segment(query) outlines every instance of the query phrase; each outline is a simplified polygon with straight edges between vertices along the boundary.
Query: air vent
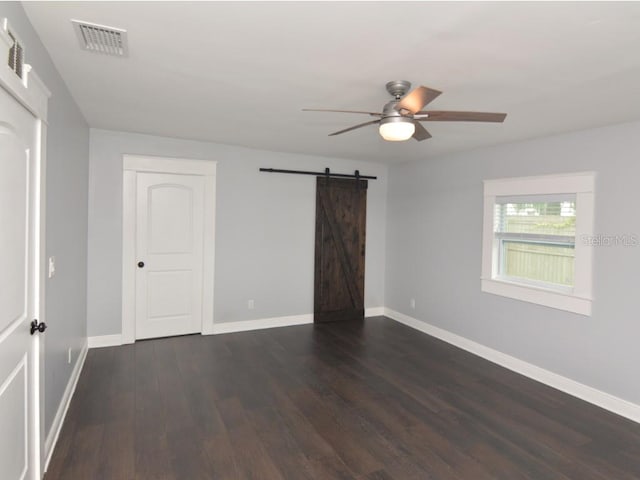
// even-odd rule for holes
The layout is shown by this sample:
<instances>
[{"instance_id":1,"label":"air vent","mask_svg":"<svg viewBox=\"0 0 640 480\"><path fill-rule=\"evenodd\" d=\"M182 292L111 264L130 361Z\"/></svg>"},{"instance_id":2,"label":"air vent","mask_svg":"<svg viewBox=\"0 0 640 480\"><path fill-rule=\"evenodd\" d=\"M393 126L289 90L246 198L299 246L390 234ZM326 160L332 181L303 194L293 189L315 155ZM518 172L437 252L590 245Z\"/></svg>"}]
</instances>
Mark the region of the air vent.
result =
<instances>
[{"instance_id":1,"label":"air vent","mask_svg":"<svg viewBox=\"0 0 640 480\"><path fill-rule=\"evenodd\" d=\"M21 78L23 77L24 52L22 46L12 33L11 31L7 31L9 36L13 42L13 44L9 51L9 55L8 64L13 71Z\"/></svg>"},{"instance_id":2,"label":"air vent","mask_svg":"<svg viewBox=\"0 0 640 480\"><path fill-rule=\"evenodd\" d=\"M24 50L21 42L11 30L8 23L8 19L5 18L2 23L2 28L7 34L11 40L12 44L9 50L8 61L8 65L15 73L18 77L23 78Z\"/></svg>"},{"instance_id":3,"label":"air vent","mask_svg":"<svg viewBox=\"0 0 640 480\"><path fill-rule=\"evenodd\" d=\"M71 20L82 49L89 51L108 55L124 57L128 55L127 34L126 30L75 20Z\"/></svg>"}]
</instances>

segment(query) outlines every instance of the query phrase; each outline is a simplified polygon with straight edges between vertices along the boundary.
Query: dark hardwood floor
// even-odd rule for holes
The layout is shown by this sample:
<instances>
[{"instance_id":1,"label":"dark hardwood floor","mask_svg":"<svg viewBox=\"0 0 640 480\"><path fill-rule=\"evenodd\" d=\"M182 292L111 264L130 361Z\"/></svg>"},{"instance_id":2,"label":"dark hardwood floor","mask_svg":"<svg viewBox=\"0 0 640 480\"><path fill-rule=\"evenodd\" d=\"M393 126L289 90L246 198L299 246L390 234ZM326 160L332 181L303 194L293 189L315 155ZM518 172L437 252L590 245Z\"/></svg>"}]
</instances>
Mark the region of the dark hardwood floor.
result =
<instances>
[{"instance_id":1,"label":"dark hardwood floor","mask_svg":"<svg viewBox=\"0 0 640 480\"><path fill-rule=\"evenodd\" d=\"M640 479L640 425L532 381L381 316L361 322L301 326L216 336L189 336L138 342L134 345L90 350L45 480L144 479L248 479L425 480L542 479L611 480Z\"/></svg>"}]
</instances>

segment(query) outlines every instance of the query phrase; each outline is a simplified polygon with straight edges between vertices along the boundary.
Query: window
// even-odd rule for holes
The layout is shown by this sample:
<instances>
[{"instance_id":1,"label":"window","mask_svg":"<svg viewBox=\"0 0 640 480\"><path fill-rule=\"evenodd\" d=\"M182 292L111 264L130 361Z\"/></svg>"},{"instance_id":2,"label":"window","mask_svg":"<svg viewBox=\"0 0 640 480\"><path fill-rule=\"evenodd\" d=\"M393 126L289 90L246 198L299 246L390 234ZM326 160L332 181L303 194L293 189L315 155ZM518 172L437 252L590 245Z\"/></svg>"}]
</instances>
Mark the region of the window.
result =
<instances>
[{"instance_id":1,"label":"window","mask_svg":"<svg viewBox=\"0 0 640 480\"><path fill-rule=\"evenodd\" d=\"M576 206L575 195L570 195L565 198L554 195L545 195L538 198L496 197L494 210L494 238L497 243L498 266L497 277L514 281L525 281L552 288L573 287L574 283Z\"/></svg>"},{"instance_id":2,"label":"window","mask_svg":"<svg viewBox=\"0 0 640 480\"><path fill-rule=\"evenodd\" d=\"M594 173L574 174L491 180L485 181L485 194L482 279L482 291L587 315L591 313L591 253L589 247L575 240L592 234Z\"/></svg>"}]
</instances>

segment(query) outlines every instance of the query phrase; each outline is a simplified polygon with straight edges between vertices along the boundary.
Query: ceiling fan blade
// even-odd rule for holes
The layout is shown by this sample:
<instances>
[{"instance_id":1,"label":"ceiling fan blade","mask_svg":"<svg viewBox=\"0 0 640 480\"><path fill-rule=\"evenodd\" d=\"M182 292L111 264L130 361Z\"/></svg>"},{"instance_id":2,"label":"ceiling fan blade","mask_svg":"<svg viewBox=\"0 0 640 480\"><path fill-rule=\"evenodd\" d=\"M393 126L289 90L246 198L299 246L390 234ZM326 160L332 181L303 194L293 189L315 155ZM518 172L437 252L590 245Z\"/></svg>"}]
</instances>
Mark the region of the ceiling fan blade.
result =
<instances>
[{"instance_id":1,"label":"ceiling fan blade","mask_svg":"<svg viewBox=\"0 0 640 480\"><path fill-rule=\"evenodd\" d=\"M507 115L506 113L478 112L450 111L420 111L415 114L414 119L420 121L460 121L483 122L495 122L500 123L504 121Z\"/></svg>"},{"instance_id":2,"label":"ceiling fan blade","mask_svg":"<svg viewBox=\"0 0 640 480\"><path fill-rule=\"evenodd\" d=\"M382 116L382 113L372 112L361 111L345 110L322 109L309 109L305 108L301 110L303 111L324 112L350 113L363 114L365 114L373 116Z\"/></svg>"},{"instance_id":3,"label":"ceiling fan blade","mask_svg":"<svg viewBox=\"0 0 640 480\"><path fill-rule=\"evenodd\" d=\"M396 107L399 110L406 110L413 114L421 110L425 106L439 96L442 92L422 86L416 88L400 100Z\"/></svg>"},{"instance_id":4,"label":"ceiling fan blade","mask_svg":"<svg viewBox=\"0 0 640 480\"><path fill-rule=\"evenodd\" d=\"M379 120L374 120L372 121L371 121L360 124L329 134L329 136L333 136L348 132L362 127L378 123L381 121Z\"/></svg>"},{"instance_id":5,"label":"ceiling fan blade","mask_svg":"<svg viewBox=\"0 0 640 480\"><path fill-rule=\"evenodd\" d=\"M431 138L432 136L418 121L414 121L415 127L415 131L412 137L418 141L422 141Z\"/></svg>"}]
</instances>

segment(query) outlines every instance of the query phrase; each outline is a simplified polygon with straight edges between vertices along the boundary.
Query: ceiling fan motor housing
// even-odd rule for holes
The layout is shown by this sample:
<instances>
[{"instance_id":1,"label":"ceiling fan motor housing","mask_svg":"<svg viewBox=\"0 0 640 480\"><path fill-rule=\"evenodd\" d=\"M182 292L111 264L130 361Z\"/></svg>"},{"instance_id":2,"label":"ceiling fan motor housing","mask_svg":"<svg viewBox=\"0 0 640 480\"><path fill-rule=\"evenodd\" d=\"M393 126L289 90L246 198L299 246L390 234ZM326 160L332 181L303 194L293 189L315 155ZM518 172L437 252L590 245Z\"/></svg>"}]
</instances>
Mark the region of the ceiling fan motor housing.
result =
<instances>
[{"instance_id":1,"label":"ceiling fan motor housing","mask_svg":"<svg viewBox=\"0 0 640 480\"><path fill-rule=\"evenodd\" d=\"M379 124L381 125L391 123L405 123L410 122L413 120L402 115L398 112L394 115L385 116L380 120Z\"/></svg>"},{"instance_id":2,"label":"ceiling fan motor housing","mask_svg":"<svg viewBox=\"0 0 640 480\"><path fill-rule=\"evenodd\" d=\"M399 100L392 100L383 106L383 111L382 116L383 120L387 118L399 118L403 117L397 107Z\"/></svg>"}]
</instances>

